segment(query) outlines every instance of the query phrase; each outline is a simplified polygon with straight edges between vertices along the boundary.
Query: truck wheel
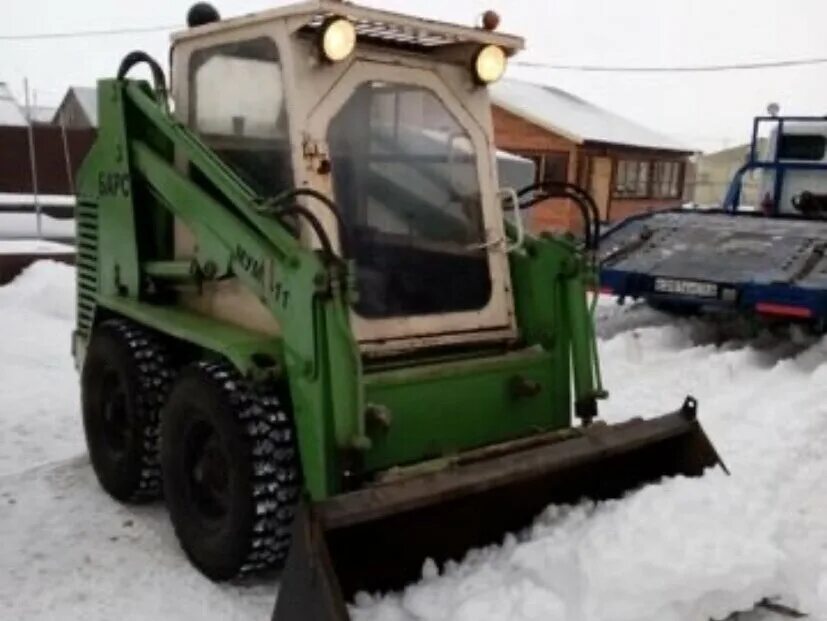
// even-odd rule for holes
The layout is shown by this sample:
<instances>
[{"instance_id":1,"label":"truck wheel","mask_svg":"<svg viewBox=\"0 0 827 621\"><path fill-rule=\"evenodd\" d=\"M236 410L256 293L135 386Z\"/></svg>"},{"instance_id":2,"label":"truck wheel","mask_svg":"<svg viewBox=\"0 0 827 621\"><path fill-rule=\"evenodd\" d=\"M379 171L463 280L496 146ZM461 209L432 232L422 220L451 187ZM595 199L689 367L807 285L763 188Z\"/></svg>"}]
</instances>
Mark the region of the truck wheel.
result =
<instances>
[{"instance_id":1,"label":"truck wheel","mask_svg":"<svg viewBox=\"0 0 827 621\"><path fill-rule=\"evenodd\" d=\"M83 423L90 460L101 486L114 498L123 502L141 502L157 498L161 491L159 456L159 412L168 391L172 374L164 348L155 337L140 327L126 320L109 320L95 327L85 359L81 375L81 394Z\"/></svg>"},{"instance_id":2,"label":"truck wheel","mask_svg":"<svg viewBox=\"0 0 827 621\"><path fill-rule=\"evenodd\" d=\"M292 421L274 389L256 389L226 363L199 362L184 370L175 385L162 415L161 456L165 497L176 534L188 558L207 577L218 581L281 566L286 556L290 542L290 529L301 486L300 467Z\"/></svg>"}]
</instances>

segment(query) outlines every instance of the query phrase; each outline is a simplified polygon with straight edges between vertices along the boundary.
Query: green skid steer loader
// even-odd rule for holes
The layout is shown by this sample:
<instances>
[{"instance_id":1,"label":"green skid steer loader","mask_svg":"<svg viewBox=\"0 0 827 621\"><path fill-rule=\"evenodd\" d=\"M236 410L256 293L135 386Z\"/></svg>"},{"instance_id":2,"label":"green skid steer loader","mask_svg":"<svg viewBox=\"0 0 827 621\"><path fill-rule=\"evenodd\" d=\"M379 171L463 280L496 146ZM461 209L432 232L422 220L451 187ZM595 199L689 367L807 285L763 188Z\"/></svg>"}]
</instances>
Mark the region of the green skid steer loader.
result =
<instances>
[{"instance_id":1,"label":"green skid steer loader","mask_svg":"<svg viewBox=\"0 0 827 621\"><path fill-rule=\"evenodd\" d=\"M427 557L441 563L526 526L548 503L612 497L669 474L696 475L721 461L695 418L693 399L669 415L610 426L594 420L601 389L587 287L594 277L589 249L566 237L526 235L517 192L499 188L487 84L499 78L523 40L484 28L459 27L328 0L314 1L224 21L207 5L192 9L189 29L173 37L170 93L161 67L142 51L126 56L115 78L99 81L99 135L81 173L77 206L77 324L72 347L81 376L83 421L92 465L103 488L119 501L138 502L164 496L182 549L200 572L217 581L284 566L274 620L347 620L347 603L356 592L394 590L417 578ZM151 81L125 78L138 64L148 67Z\"/></svg>"}]
</instances>

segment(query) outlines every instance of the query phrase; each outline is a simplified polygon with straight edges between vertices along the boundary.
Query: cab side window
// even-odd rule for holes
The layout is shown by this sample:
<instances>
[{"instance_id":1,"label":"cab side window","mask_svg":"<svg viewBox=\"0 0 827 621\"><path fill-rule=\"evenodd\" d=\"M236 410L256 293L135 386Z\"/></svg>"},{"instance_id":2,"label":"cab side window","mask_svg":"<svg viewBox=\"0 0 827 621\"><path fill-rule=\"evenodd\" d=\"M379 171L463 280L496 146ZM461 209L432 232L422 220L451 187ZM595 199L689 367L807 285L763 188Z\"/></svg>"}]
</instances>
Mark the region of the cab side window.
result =
<instances>
[{"instance_id":1,"label":"cab side window","mask_svg":"<svg viewBox=\"0 0 827 621\"><path fill-rule=\"evenodd\" d=\"M293 180L285 95L280 61L277 47L271 39L264 37L257 39L203 49L194 54L190 67L190 125L211 148L242 178L258 193L264 196L272 196L292 186Z\"/></svg>"}]
</instances>

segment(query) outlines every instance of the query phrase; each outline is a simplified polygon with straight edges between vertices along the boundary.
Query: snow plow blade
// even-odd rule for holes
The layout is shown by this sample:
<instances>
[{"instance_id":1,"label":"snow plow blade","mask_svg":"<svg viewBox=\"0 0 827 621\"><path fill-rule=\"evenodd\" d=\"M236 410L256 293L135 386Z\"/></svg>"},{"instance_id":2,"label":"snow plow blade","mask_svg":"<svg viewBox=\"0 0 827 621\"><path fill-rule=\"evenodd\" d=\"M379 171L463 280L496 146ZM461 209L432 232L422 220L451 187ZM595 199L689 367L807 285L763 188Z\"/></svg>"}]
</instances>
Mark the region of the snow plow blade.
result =
<instances>
[{"instance_id":1,"label":"snow plow blade","mask_svg":"<svg viewBox=\"0 0 827 621\"><path fill-rule=\"evenodd\" d=\"M345 621L350 619L347 604L359 590L373 593L399 589L420 578L423 562L430 557L440 564L449 559L461 559L470 548L502 541L504 534L525 528L550 504L614 498L661 477L680 475L700 476L706 468L723 464L696 418L696 401L689 397L679 411L650 420L637 419L611 426L602 423L474 451L461 456L441 470L381 483L317 503L301 502L293 527L292 545L271 621Z\"/></svg>"}]
</instances>

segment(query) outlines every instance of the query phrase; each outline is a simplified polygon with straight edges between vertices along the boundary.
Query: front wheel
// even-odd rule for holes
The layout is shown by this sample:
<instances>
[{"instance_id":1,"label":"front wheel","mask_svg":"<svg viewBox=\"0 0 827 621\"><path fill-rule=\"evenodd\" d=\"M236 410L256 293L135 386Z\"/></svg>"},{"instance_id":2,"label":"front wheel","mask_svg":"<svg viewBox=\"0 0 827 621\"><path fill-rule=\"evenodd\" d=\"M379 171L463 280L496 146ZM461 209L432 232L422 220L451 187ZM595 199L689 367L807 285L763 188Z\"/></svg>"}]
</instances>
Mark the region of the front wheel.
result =
<instances>
[{"instance_id":1,"label":"front wheel","mask_svg":"<svg viewBox=\"0 0 827 621\"><path fill-rule=\"evenodd\" d=\"M160 495L161 487L158 457L159 412L167 393L172 373L164 347L153 334L132 322L119 319L103 322L94 329L81 374L81 397L84 429L91 462L101 486L114 498L123 502L140 502L154 499Z\"/></svg>"},{"instance_id":2,"label":"front wheel","mask_svg":"<svg viewBox=\"0 0 827 621\"><path fill-rule=\"evenodd\" d=\"M300 489L300 470L292 421L275 391L255 389L228 364L200 362L183 371L174 387L162 416L162 439L161 458L165 496L173 525L182 547L192 563L212 580L226 580L249 573L281 566L286 556L290 541L290 528Z\"/></svg>"}]
</instances>

